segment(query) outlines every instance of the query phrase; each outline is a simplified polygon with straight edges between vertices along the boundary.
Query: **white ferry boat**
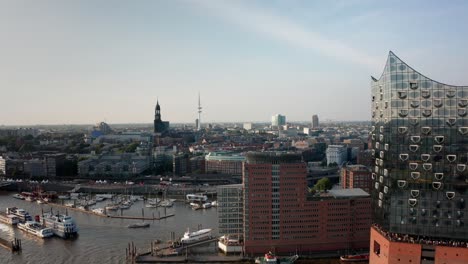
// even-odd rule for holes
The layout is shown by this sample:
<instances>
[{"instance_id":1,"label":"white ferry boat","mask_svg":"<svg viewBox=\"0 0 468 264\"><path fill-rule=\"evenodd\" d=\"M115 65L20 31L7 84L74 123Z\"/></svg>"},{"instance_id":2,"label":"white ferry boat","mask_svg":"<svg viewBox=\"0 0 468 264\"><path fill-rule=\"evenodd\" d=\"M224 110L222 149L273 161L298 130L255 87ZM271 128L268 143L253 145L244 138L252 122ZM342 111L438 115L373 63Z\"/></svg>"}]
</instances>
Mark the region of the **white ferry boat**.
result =
<instances>
[{"instance_id":1,"label":"white ferry boat","mask_svg":"<svg viewBox=\"0 0 468 264\"><path fill-rule=\"evenodd\" d=\"M187 194L186 197L187 202L205 202L209 199L208 198L206 195L202 194Z\"/></svg>"},{"instance_id":2,"label":"white ferry boat","mask_svg":"<svg viewBox=\"0 0 468 264\"><path fill-rule=\"evenodd\" d=\"M28 221L24 223L19 223L18 226L19 229L42 238L50 237L54 234L52 229L43 226L39 223L34 221Z\"/></svg>"},{"instance_id":3,"label":"white ferry boat","mask_svg":"<svg viewBox=\"0 0 468 264\"><path fill-rule=\"evenodd\" d=\"M15 215L11 214L8 214L4 212L0 212L0 222L2 222L11 225L17 225L20 221L19 217Z\"/></svg>"},{"instance_id":4,"label":"white ferry boat","mask_svg":"<svg viewBox=\"0 0 468 264\"><path fill-rule=\"evenodd\" d=\"M75 237L78 233L78 228L74 220L71 216L59 214L46 213L42 215L41 220L45 225L46 227L51 228L54 234L60 237L65 238Z\"/></svg>"},{"instance_id":5,"label":"white ferry boat","mask_svg":"<svg viewBox=\"0 0 468 264\"><path fill-rule=\"evenodd\" d=\"M184 234L184 235L181 239L181 243L187 244L196 242L209 239L212 237L211 234L212 229L203 229L198 231L192 232L189 231L189 228Z\"/></svg>"},{"instance_id":6,"label":"white ferry boat","mask_svg":"<svg viewBox=\"0 0 468 264\"><path fill-rule=\"evenodd\" d=\"M10 207L12 208L6 208L6 213L9 214L17 216L19 218L20 222L32 221L32 218L30 214L29 216L29 213L23 209L21 209L14 207Z\"/></svg>"}]
</instances>

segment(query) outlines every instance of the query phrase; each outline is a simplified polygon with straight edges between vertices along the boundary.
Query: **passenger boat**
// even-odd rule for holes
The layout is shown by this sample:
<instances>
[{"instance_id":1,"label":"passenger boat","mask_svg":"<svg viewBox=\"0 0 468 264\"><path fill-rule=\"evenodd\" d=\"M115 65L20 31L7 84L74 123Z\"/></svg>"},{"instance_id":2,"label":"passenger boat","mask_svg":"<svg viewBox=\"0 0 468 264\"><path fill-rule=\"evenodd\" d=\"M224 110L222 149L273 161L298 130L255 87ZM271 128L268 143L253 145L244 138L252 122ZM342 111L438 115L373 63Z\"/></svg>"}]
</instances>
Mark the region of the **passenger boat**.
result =
<instances>
[{"instance_id":1,"label":"passenger boat","mask_svg":"<svg viewBox=\"0 0 468 264\"><path fill-rule=\"evenodd\" d=\"M32 221L32 217L31 216L28 212L23 209L21 209L14 207L10 207L12 208L6 208L6 213L9 214L17 216L19 218L20 222Z\"/></svg>"},{"instance_id":2,"label":"passenger boat","mask_svg":"<svg viewBox=\"0 0 468 264\"><path fill-rule=\"evenodd\" d=\"M344 255L340 257L340 260L343 262L356 262L369 260L369 254L367 253L365 254L348 255Z\"/></svg>"},{"instance_id":3,"label":"passenger boat","mask_svg":"<svg viewBox=\"0 0 468 264\"><path fill-rule=\"evenodd\" d=\"M205 202L209 199L208 198L206 195L202 194L187 194L186 197L187 202Z\"/></svg>"},{"instance_id":4,"label":"passenger boat","mask_svg":"<svg viewBox=\"0 0 468 264\"><path fill-rule=\"evenodd\" d=\"M26 221L28 222L18 224L18 228L29 233L42 238L50 237L54 234L52 229L50 228L45 227L39 223L35 221Z\"/></svg>"},{"instance_id":5,"label":"passenger boat","mask_svg":"<svg viewBox=\"0 0 468 264\"><path fill-rule=\"evenodd\" d=\"M24 200L25 198L23 195L19 194L13 194L13 196L12 194L13 198L20 199L20 200Z\"/></svg>"},{"instance_id":6,"label":"passenger boat","mask_svg":"<svg viewBox=\"0 0 468 264\"><path fill-rule=\"evenodd\" d=\"M187 230L184 234L184 236L180 239L181 243L187 244L196 242L209 239L212 237L211 234L211 230L213 229L203 229L198 231L192 232L188 231L190 230L188 228Z\"/></svg>"},{"instance_id":7,"label":"passenger boat","mask_svg":"<svg viewBox=\"0 0 468 264\"><path fill-rule=\"evenodd\" d=\"M146 228L150 227L150 223L143 222L141 223L137 223L128 225L127 227L130 228Z\"/></svg>"},{"instance_id":8,"label":"passenger boat","mask_svg":"<svg viewBox=\"0 0 468 264\"><path fill-rule=\"evenodd\" d=\"M15 215L11 214L8 214L4 212L0 212L0 222L2 222L11 225L17 225L20 221L19 217Z\"/></svg>"},{"instance_id":9,"label":"passenger boat","mask_svg":"<svg viewBox=\"0 0 468 264\"><path fill-rule=\"evenodd\" d=\"M64 238L68 238L77 236L78 232L78 228L74 220L71 216L60 214L56 214L46 213L41 216L41 222L44 223L45 227L51 228L54 234L60 237Z\"/></svg>"}]
</instances>

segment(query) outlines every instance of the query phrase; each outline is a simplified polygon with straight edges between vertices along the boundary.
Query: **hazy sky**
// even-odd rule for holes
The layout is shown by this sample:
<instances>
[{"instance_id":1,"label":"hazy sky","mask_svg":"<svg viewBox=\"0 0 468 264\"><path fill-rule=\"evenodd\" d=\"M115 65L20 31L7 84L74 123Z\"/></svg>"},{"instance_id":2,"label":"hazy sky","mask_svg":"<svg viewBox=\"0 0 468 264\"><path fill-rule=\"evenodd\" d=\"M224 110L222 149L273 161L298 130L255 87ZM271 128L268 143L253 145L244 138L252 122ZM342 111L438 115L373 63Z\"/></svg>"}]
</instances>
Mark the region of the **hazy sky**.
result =
<instances>
[{"instance_id":1,"label":"hazy sky","mask_svg":"<svg viewBox=\"0 0 468 264\"><path fill-rule=\"evenodd\" d=\"M70 0L42 1L0 0L0 125L93 123L104 120L109 123L152 122L157 97L162 106L162 119L174 122L193 122L196 117L198 95L200 91L203 108L203 121L267 121L276 113L284 114L291 121L310 120L313 114L318 114L321 120L370 120L370 75L380 77L389 50L394 51L399 57L424 74L437 80L457 85L468 85L468 1L376 1L372 0L312 1L281 0L273 1L168 0L164 1L78 1Z\"/></svg>"}]
</instances>

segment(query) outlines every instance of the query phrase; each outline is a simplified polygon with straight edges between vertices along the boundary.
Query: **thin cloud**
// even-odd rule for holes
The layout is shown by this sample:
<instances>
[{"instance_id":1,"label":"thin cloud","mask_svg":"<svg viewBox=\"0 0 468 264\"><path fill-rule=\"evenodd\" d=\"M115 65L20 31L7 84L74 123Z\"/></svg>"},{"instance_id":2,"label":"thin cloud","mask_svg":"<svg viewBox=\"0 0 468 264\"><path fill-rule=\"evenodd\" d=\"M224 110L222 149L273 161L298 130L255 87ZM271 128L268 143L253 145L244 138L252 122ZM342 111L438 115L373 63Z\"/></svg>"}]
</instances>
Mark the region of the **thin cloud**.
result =
<instances>
[{"instance_id":1,"label":"thin cloud","mask_svg":"<svg viewBox=\"0 0 468 264\"><path fill-rule=\"evenodd\" d=\"M287 18L279 16L265 10L260 10L252 6L241 5L238 1L221 1L193 0L194 3L210 11L212 15L215 15L230 22L238 25L248 30L259 33L286 43L294 47L310 50L334 58L365 66L371 69L375 69L380 67L381 61L363 52L353 48L340 41L330 39L320 34L298 24Z\"/></svg>"}]
</instances>

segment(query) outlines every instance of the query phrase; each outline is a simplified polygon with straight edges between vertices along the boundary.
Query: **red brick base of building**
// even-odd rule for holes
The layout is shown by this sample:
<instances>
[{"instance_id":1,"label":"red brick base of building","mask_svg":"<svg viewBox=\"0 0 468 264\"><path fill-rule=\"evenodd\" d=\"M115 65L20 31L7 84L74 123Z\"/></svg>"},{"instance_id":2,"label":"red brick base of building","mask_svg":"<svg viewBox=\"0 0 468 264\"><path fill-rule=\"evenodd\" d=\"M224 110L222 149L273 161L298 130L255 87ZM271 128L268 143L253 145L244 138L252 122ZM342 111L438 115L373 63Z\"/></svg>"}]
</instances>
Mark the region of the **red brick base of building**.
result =
<instances>
[{"instance_id":1,"label":"red brick base of building","mask_svg":"<svg viewBox=\"0 0 468 264\"><path fill-rule=\"evenodd\" d=\"M375 227L371 227L370 248L370 259L369 263L376 264L394 264L401 263L424 264L434 263L435 264L464 264L468 263L468 247L463 247L445 246L414 243L395 241L393 241Z\"/></svg>"}]
</instances>

